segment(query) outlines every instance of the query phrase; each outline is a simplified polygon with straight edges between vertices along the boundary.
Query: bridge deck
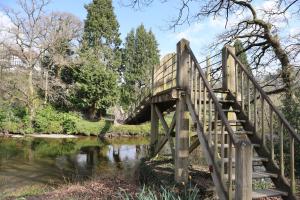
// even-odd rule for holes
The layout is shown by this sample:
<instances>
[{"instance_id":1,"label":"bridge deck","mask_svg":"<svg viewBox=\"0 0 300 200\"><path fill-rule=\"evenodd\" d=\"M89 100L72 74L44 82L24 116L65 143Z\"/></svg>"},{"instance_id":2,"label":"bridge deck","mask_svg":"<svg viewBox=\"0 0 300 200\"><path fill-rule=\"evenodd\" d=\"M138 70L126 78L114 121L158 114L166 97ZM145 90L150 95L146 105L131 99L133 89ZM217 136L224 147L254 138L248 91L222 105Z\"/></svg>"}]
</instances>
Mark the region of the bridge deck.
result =
<instances>
[{"instance_id":1,"label":"bridge deck","mask_svg":"<svg viewBox=\"0 0 300 200\"><path fill-rule=\"evenodd\" d=\"M126 119L125 124L135 125L136 124L140 124L151 120L151 103L155 103L160 109L162 111L170 110L171 111L173 110L179 95L180 91L182 91L181 89L177 88L174 87L158 93L153 96L149 96L144 99L139 105L136 109L134 113L133 113Z\"/></svg>"}]
</instances>

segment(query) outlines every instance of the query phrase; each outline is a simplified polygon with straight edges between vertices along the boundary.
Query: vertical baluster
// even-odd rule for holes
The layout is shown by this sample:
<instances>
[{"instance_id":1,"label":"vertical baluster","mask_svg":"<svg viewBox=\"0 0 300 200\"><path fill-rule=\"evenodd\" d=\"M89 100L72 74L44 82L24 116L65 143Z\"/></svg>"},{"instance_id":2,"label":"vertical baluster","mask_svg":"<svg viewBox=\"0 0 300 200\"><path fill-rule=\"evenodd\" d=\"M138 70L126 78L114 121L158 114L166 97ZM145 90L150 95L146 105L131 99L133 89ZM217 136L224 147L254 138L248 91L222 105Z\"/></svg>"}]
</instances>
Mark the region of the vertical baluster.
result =
<instances>
[{"instance_id":1,"label":"vertical baluster","mask_svg":"<svg viewBox=\"0 0 300 200\"><path fill-rule=\"evenodd\" d=\"M195 75L194 73L194 82L195 86L194 87L195 89L194 94L195 110L197 110L197 103L198 105L197 98L198 89L197 86L197 79L198 81L197 77L197 73L198 71L195 65L193 66L195 67L194 71Z\"/></svg>"},{"instance_id":2,"label":"vertical baluster","mask_svg":"<svg viewBox=\"0 0 300 200\"><path fill-rule=\"evenodd\" d=\"M194 86L193 88L194 84L193 82L194 78L193 80L194 74L194 68L192 59L190 56L190 68L191 66L190 74L191 72L190 77L190 86L191 94L190 92L191 96L191 100L194 101L193 94L194 96ZM192 103L195 105L195 102Z\"/></svg>"},{"instance_id":3,"label":"vertical baluster","mask_svg":"<svg viewBox=\"0 0 300 200\"><path fill-rule=\"evenodd\" d=\"M218 149L217 133L218 121L218 114L216 110L216 106L214 109L215 109L215 114L214 119L215 117L214 124L214 157L215 161L217 161Z\"/></svg>"},{"instance_id":4,"label":"vertical baluster","mask_svg":"<svg viewBox=\"0 0 300 200\"><path fill-rule=\"evenodd\" d=\"M202 109L201 111L202 107L202 91L203 93L202 88L202 79L200 73L199 74L199 102L198 113L198 117L201 118L201 117Z\"/></svg>"},{"instance_id":5,"label":"vertical baluster","mask_svg":"<svg viewBox=\"0 0 300 200\"><path fill-rule=\"evenodd\" d=\"M229 146L228 147L228 162L229 160L228 167L228 185L229 183L228 188L228 199L232 199L233 195L232 194L232 183L233 185L232 180L232 141L228 133Z\"/></svg>"},{"instance_id":6,"label":"vertical baluster","mask_svg":"<svg viewBox=\"0 0 300 200\"><path fill-rule=\"evenodd\" d=\"M172 69L171 74L171 88L175 86L174 85L173 83L174 83L173 79L174 81L174 65L175 67L174 60L174 56L172 56L172 62L171 71Z\"/></svg>"},{"instance_id":7,"label":"vertical baluster","mask_svg":"<svg viewBox=\"0 0 300 200\"><path fill-rule=\"evenodd\" d=\"M247 99L248 103L247 101L248 107L248 117L251 122L251 102L250 97L251 99L250 90L250 80L251 79L247 78L247 97L248 95Z\"/></svg>"},{"instance_id":8,"label":"vertical baluster","mask_svg":"<svg viewBox=\"0 0 300 200\"><path fill-rule=\"evenodd\" d=\"M270 108L270 138L271 142L270 140L271 150L271 158L273 161L275 157L274 154L274 142L273 127L273 111L271 107Z\"/></svg>"},{"instance_id":9,"label":"vertical baluster","mask_svg":"<svg viewBox=\"0 0 300 200\"><path fill-rule=\"evenodd\" d=\"M283 152L284 147L283 144L284 146L283 131L283 124L284 123L280 122L280 172L282 177L284 177L284 150Z\"/></svg>"},{"instance_id":10,"label":"vertical baluster","mask_svg":"<svg viewBox=\"0 0 300 200\"><path fill-rule=\"evenodd\" d=\"M257 99L256 93L256 89L254 86L254 127L256 134L257 132L257 104L256 97Z\"/></svg>"},{"instance_id":11,"label":"vertical baluster","mask_svg":"<svg viewBox=\"0 0 300 200\"><path fill-rule=\"evenodd\" d=\"M295 158L294 143L294 139L291 135L290 137L290 179L291 193L294 194L295 194L296 190L295 185L295 167L294 169L295 162Z\"/></svg>"},{"instance_id":12,"label":"vertical baluster","mask_svg":"<svg viewBox=\"0 0 300 200\"><path fill-rule=\"evenodd\" d=\"M241 75L241 104L243 111L244 109L244 73L242 70Z\"/></svg>"},{"instance_id":13,"label":"vertical baluster","mask_svg":"<svg viewBox=\"0 0 300 200\"><path fill-rule=\"evenodd\" d=\"M204 91L203 94L203 126L204 130L203 131L205 135L206 131L206 123L207 125L206 118L206 113L207 115L206 110L207 110L206 101L207 96L206 91L206 87L203 82Z\"/></svg>"},{"instance_id":14,"label":"vertical baluster","mask_svg":"<svg viewBox=\"0 0 300 200\"><path fill-rule=\"evenodd\" d=\"M225 157L224 152L225 154L224 149L224 138L225 140L224 135L224 126L222 120L221 123L221 179L224 180L224 155Z\"/></svg>"},{"instance_id":15,"label":"vertical baluster","mask_svg":"<svg viewBox=\"0 0 300 200\"><path fill-rule=\"evenodd\" d=\"M212 143L212 139L211 141L212 138L211 136L212 128L212 102L210 94L209 94L208 98L209 102L209 119L208 123L209 135L208 142L209 140L209 145L213 144Z\"/></svg>"},{"instance_id":16,"label":"vertical baluster","mask_svg":"<svg viewBox=\"0 0 300 200\"><path fill-rule=\"evenodd\" d=\"M235 64L235 91L236 99L239 101L240 100L238 96L239 93L238 90L239 81L238 74L239 76L238 71L238 64Z\"/></svg>"},{"instance_id":17,"label":"vertical baluster","mask_svg":"<svg viewBox=\"0 0 300 200\"><path fill-rule=\"evenodd\" d=\"M264 123L264 100L262 96L261 97L261 131L262 143L264 147L266 144L265 137L265 133L264 128L265 130Z\"/></svg>"}]
</instances>

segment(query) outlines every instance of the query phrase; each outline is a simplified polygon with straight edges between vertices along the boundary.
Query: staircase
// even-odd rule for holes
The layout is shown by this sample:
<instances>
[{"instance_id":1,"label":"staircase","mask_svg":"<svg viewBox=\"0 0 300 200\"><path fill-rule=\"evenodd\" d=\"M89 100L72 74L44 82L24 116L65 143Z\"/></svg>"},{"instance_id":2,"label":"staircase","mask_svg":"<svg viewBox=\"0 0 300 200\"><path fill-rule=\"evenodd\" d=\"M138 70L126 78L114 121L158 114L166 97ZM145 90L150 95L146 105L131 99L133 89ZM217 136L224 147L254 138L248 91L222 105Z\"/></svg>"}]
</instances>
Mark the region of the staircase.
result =
<instances>
[{"instance_id":1,"label":"staircase","mask_svg":"<svg viewBox=\"0 0 300 200\"><path fill-rule=\"evenodd\" d=\"M284 199L296 199L295 192L295 179L294 140L300 141L299 137L283 116L273 104L272 102L252 76L238 59L235 55L232 48L226 46L223 50L223 69L227 75L223 80L223 87L218 90L213 90L210 83L198 63L190 48L187 46L189 54L191 58L189 65L189 77L190 89L186 98L188 109L196 126L197 133L209 164L213 167L214 175L213 180L217 186L218 193L221 199L232 199L237 187L243 186L242 190L252 189L252 191L244 191L244 195L249 193L253 199L258 199L268 197L281 197ZM261 188L256 188L255 183L267 180L269 183ZM289 153L284 152L284 141L287 137L289 141ZM285 171L285 156L289 157L289 163L290 168L289 172ZM252 176L251 180L247 180L243 183L243 176ZM238 167L250 167L246 171ZM275 147L280 149L275 154ZM236 199L239 196L235 194ZM277 131L274 131L276 126Z\"/></svg>"},{"instance_id":2,"label":"staircase","mask_svg":"<svg viewBox=\"0 0 300 200\"><path fill-rule=\"evenodd\" d=\"M295 144L300 145L300 137L273 103L246 68L235 55L234 49L226 45L222 51L221 86L218 90L214 88L209 76L209 63L205 74L190 47L188 41L182 40L177 44L176 89L176 111L170 127L167 126L162 114L167 108L163 101L157 103L153 99L163 99L153 94L151 107L146 110L151 111L152 135L151 143L157 147L155 153L156 155L168 139L172 144L174 139L170 139L170 134L176 126L175 152L173 152L175 163L175 179L181 181L186 179L186 173L188 162L187 155L181 152L186 152L186 148L191 152L200 144L210 169L217 193L220 199L240 199L245 200L272 197L279 197L283 199L297 199L296 194L295 172L299 167L295 169ZM185 113L190 113L197 135L196 141L191 142L187 136L187 125ZM162 122L166 135L161 142L157 141L158 118ZM141 115L150 116L146 113L138 113L137 116ZM187 148L187 143L192 143ZM174 95L172 105L174 106Z\"/></svg>"}]
</instances>

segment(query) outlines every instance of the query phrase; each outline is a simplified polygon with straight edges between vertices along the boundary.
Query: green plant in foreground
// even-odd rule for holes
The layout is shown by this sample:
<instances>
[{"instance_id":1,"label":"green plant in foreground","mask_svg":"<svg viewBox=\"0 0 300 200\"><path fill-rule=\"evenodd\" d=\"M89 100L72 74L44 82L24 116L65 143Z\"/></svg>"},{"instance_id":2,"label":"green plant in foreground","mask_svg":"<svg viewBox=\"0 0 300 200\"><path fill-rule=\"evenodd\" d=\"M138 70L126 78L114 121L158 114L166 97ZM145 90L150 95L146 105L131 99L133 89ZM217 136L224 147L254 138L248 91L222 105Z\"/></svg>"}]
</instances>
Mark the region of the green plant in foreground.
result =
<instances>
[{"instance_id":1,"label":"green plant in foreground","mask_svg":"<svg viewBox=\"0 0 300 200\"><path fill-rule=\"evenodd\" d=\"M192 188L185 188L184 192L179 194L171 190L161 187L158 191L154 189L144 186L143 186L142 190L136 194L135 195L134 197L130 195L123 191L120 194L120 199L125 200L194 200L199 199L199 191L196 187Z\"/></svg>"}]
</instances>

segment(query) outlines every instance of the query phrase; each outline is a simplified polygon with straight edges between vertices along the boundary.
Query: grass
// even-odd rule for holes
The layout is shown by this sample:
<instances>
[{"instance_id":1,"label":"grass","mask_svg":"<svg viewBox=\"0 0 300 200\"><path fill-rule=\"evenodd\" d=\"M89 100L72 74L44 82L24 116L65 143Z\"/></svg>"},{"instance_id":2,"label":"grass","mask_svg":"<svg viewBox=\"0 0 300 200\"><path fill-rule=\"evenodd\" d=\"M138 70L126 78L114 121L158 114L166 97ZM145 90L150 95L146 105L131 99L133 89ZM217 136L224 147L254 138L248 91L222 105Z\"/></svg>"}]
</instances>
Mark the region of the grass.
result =
<instances>
[{"instance_id":1,"label":"grass","mask_svg":"<svg viewBox=\"0 0 300 200\"><path fill-rule=\"evenodd\" d=\"M38 185L30 185L22 187L19 188L12 192L6 193L4 193L0 192L0 199L4 199L8 197L10 197L10 200L13 196L16 200L26 200L26 196L32 196L42 194L49 191L49 187L45 185L41 185L37 184Z\"/></svg>"},{"instance_id":2,"label":"grass","mask_svg":"<svg viewBox=\"0 0 300 200\"><path fill-rule=\"evenodd\" d=\"M167 189L163 187L162 186L159 190L144 186L141 190L141 191L134 195L130 195L123 191L120 194L120 199L123 200L194 200L199 199L199 191L196 187L194 188L186 188L182 191L179 193L177 189L173 188L174 189Z\"/></svg>"}]
</instances>

